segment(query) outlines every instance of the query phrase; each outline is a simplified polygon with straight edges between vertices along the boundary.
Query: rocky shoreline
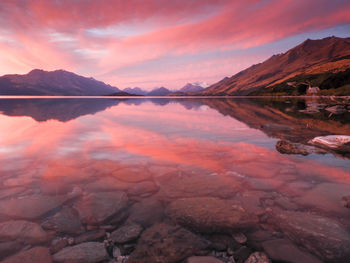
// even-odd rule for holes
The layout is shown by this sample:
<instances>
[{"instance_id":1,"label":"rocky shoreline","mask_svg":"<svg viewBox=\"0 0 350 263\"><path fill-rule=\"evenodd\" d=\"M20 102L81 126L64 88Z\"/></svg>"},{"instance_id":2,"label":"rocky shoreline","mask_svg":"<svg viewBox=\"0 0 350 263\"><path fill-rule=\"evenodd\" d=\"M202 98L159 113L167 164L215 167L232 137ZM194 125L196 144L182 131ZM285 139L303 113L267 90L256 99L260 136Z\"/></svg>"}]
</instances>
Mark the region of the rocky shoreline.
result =
<instances>
[{"instance_id":1,"label":"rocky shoreline","mask_svg":"<svg viewBox=\"0 0 350 263\"><path fill-rule=\"evenodd\" d=\"M175 167L165 166L146 170L134 168L116 169L110 176L96 177L92 175L78 181L73 177L64 177L70 183L58 183L50 189L50 184L45 184L41 190L34 187L29 190L22 186L15 186L16 180L11 177L11 187L3 185L0 191L0 261L7 263L27 262L88 263L140 263L144 262L181 263L252 263L289 262L293 263L346 262L350 254L350 228L349 221L341 220L350 210L346 209L350 187L334 184L309 185L293 179L284 186L280 192L276 192L276 180L244 177L234 174L187 174ZM322 195L324 188L337 195L340 207L335 207L333 212L326 211L333 205L313 203L313 196ZM285 169L285 177L292 174ZM305 200L305 192L309 195Z\"/></svg>"}]
</instances>

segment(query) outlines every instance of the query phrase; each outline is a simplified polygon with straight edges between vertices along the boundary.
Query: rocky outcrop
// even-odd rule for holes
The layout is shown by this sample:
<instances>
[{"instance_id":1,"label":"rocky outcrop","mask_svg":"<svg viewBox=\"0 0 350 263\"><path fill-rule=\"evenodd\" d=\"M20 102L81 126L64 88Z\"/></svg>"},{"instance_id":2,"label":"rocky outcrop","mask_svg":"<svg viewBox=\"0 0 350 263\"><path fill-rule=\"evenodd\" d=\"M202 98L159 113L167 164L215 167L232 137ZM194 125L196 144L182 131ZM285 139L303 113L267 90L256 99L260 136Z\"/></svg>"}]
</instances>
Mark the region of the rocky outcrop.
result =
<instances>
[{"instance_id":1,"label":"rocky outcrop","mask_svg":"<svg viewBox=\"0 0 350 263\"><path fill-rule=\"evenodd\" d=\"M151 262L158 263L174 263L179 262L187 257L201 253L208 248L209 242L206 240L179 226L175 226L162 223L154 225L143 232L137 244L135 251L130 256L127 262L130 263L147 263Z\"/></svg>"},{"instance_id":2,"label":"rocky outcrop","mask_svg":"<svg viewBox=\"0 0 350 263\"><path fill-rule=\"evenodd\" d=\"M93 242L84 243L70 247L66 247L57 253L53 255L54 262L61 263L95 263L103 261L108 259L108 255L103 243Z\"/></svg>"},{"instance_id":3,"label":"rocky outcrop","mask_svg":"<svg viewBox=\"0 0 350 263\"><path fill-rule=\"evenodd\" d=\"M203 232L209 232L232 231L235 229L239 229L253 227L258 223L258 217L255 215L250 213L235 202L230 200L222 200L217 198L203 197L201 198L189 198L179 199L173 202L168 206L166 211L168 216L175 222L181 225Z\"/></svg>"}]
</instances>

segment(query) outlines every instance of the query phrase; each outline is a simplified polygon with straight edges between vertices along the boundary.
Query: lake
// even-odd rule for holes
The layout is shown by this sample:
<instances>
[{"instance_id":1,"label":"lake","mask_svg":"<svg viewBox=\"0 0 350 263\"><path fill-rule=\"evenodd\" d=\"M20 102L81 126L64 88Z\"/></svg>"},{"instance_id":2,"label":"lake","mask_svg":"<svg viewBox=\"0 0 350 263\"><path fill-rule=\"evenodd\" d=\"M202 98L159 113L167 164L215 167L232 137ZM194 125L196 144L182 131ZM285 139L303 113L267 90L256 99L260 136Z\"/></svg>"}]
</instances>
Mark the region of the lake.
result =
<instances>
[{"instance_id":1,"label":"lake","mask_svg":"<svg viewBox=\"0 0 350 263\"><path fill-rule=\"evenodd\" d=\"M69 255L62 253L64 247L78 245L87 250L101 251L94 254L102 262L109 262L113 252L117 262L180 262L193 255L211 254L225 262L244 262L253 251L269 251L276 254L274 263L287 257L296 259L290 262L346 262L350 253L350 209L346 207L346 196L350 196L350 154L324 148L309 143L314 137L330 135L350 135L350 108L347 100L310 98L301 99L291 98L276 99L220 98L0 98L0 260L25 248L39 245L49 247L55 261L64 262ZM278 252L286 247L291 254Z\"/></svg>"}]
</instances>

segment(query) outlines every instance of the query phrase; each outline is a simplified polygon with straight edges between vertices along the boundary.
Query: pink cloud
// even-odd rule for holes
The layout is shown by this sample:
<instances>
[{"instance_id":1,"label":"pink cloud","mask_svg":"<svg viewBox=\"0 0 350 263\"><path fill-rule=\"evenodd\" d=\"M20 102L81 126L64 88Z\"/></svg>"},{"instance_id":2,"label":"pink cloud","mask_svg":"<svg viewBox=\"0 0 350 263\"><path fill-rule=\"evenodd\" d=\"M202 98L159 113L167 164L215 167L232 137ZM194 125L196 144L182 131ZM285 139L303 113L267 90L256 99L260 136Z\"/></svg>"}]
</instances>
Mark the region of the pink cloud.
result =
<instances>
[{"instance_id":1,"label":"pink cloud","mask_svg":"<svg viewBox=\"0 0 350 263\"><path fill-rule=\"evenodd\" d=\"M161 0L99 1L48 1L44 0L32 1L5 0L0 2L0 48L4 51L0 55L0 74L11 73L25 73L33 68L53 69L62 68L82 74L99 78L105 81L111 81L113 85L126 84L127 80L117 74L118 70L145 64L137 72L139 76L137 82L146 82L148 77L168 84L175 83L177 78L181 77L181 72L188 75L187 80L200 78L212 82L221 78L223 74L232 74L249 65L245 62L240 66L236 66L237 58L225 59L213 56L210 60L217 73L207 76L212 72L209 65L202 65L200 60L194 58L189 62L179 62L180 70L176 73L172 67L165 71L160 64L163 78L154 72L150 75L144 74L148 62L163 59L204 54L210 52L218 52L255 47L298 34L325 29L350 22L350 3L344 0L334 1L318 0L300 1L282 0L260 1L256 0L240 1L218 0L183 0L165 1ZM254 63L259 62L268 54L263 54L256 57ZM221 74L215 65L226 63ZM191 69L188 64L196 65ZM198 76L190 78L191 74Z\"/></svg>"}]
</instances>

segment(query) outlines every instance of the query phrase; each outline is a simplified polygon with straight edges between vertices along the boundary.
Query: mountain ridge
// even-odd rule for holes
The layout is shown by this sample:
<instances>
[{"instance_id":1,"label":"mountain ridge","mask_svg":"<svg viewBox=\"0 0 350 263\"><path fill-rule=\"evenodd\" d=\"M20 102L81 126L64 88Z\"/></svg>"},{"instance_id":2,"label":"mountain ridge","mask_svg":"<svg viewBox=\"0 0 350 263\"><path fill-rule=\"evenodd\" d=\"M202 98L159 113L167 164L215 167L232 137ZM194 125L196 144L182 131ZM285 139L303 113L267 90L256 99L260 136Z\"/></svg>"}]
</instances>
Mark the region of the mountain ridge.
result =
<instances>
[{"instance_id":1,"label":"mountain ridge","mask_svg":"<svg viewBox=\"0 0 350 263\"><path fill-rule=\"evenodd\" d=\"M339 60L350 58L350 38L327 37L319 40L312 40L308 39L300 44L284 53L274 55L261 63L256 64L230 77L226 77L213 85L202 91L195 94L197 95L248 95L252 92L268 86L296 72L302 72L308 69L308 68Z\"/></svg>"}]
</instances>

